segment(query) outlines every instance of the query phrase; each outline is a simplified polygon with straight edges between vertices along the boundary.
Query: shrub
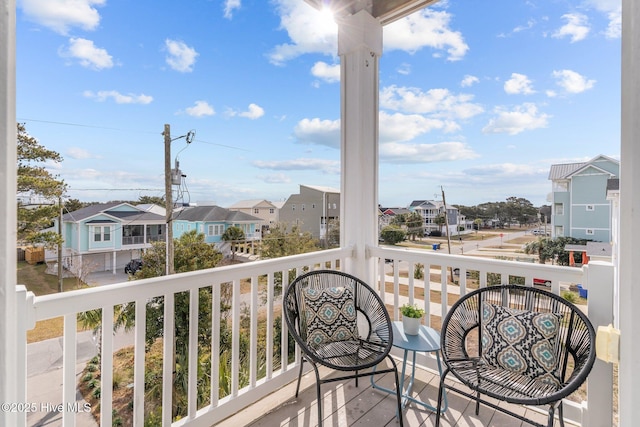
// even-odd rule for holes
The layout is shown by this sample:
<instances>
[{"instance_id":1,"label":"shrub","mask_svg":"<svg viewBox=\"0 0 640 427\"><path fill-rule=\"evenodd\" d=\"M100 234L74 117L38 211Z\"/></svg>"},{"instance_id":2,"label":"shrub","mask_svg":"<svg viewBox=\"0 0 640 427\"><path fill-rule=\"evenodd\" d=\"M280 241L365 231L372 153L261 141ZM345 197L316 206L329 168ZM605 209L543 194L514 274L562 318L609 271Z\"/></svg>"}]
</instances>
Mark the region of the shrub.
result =
<instances>
[{"instance_id":1,"label":"shrub","mask_svg":"<svg viewBox=\"0 0 640 427\"><path fill-rule=\"evenodd\" d=\"M576 293L569 291L563 291L561 294L562 297L569 302L573 303L575 304L578 300L578 296Z\"/></svg>"}]
</instances>

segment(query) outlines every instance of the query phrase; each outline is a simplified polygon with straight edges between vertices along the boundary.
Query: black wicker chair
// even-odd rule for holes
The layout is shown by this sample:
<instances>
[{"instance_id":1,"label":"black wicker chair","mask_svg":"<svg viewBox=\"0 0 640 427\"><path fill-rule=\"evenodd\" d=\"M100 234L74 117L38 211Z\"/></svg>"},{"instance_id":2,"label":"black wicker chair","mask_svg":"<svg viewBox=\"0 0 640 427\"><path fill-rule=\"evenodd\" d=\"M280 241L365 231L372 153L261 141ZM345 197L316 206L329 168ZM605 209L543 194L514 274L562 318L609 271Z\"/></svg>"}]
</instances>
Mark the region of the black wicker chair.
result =
<instances>
[{"instance_id":1,"label":"black wicker chair","mask_svg":"<svg viewBox=\"0 0 640 427\"><path fill-rule=\"evenodd\" d=\"M393 341L391 322L382 300L370 287L358 278L338 271L326 270L317 270L299 276L287 287L283 301L284 315L289 331L302 350L302 358L295 395L298 396L304 363L309 362L315 370L318 414L318 425L322 426L323 421L320 385L325 383L355 378L355 385L358 386L358 378L391 372L395 375L398 415L401 427L403 422L398 372L394 359L389 355ZM351 374L321 379L319 373L318 366L324 366L338 371L351 372ZM391 368L371 370L386 359L391 363Z\"/></svg>"},{"instance_id":2,"label":"black wicker chair","mask_svg":"<svg viewBox=\"0 0 640 427\"><path fill-rule=\"evenodd\" d=\"M476 416L481 403L539 427L545 427L480 397L485 395L503 402L526 405L549 405L547 426L553 426L555 411L557 407L560 424L564 426L562 400L578 389L586 379L595 361L595 331L588 318L574 305L552 293L535 288L516 285L502 285L478 289L460 298L452 307L444 319L441 332L441 347L445 369L440 381L436 425L440 423L442 395L445 387L476 401ZM455 383L445 384L447 374L451 374L470 389L472 393L459 389Z\"/></svg>"}]
</instances>

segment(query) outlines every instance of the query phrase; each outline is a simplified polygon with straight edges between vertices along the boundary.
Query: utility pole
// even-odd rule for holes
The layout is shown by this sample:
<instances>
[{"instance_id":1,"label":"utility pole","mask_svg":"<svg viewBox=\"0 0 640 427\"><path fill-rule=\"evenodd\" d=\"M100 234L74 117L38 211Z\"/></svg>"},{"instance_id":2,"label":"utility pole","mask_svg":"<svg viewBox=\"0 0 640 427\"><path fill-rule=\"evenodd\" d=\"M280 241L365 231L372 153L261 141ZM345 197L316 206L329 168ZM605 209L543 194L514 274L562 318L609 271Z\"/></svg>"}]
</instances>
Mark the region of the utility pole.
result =
<instances>
[{"instance_id":1,"label":"utility pole","mask_svg":"<svg viewBox=\"0 0 640 427\"><path fill-rule=\"evenodd\" d=\"M166 231L166 275L174 274L174 249L172 223L173 202L172 195L171 157L171 144L170 125L165 123L163 132L164 138L165 166L165 189Z\"/></svg>"}]
</instances>

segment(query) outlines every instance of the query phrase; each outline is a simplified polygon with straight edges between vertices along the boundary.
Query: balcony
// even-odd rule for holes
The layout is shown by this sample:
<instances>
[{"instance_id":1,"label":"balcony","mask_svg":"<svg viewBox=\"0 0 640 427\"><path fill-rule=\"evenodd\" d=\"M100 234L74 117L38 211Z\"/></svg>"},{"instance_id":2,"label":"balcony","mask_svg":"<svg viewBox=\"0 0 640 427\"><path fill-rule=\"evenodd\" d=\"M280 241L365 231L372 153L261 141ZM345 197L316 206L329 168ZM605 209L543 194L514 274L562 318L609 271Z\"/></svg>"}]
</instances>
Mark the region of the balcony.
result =
<instances>
[{"instance_id":1,"label":"balcony","mask_svg":"<svg viewBox=\"0 0 640 427\"><path fill-rule=\"evenodd\" d=\"M286 324L280 319L279 278L290 279L305 270L323 268L346 270L346 265L353 261L354 248L341 248L300 255L117 284L39 297L35 297L21 288L18 293L20 319L18 323L21 337L40 320L64 316L62 384L38 384L37 390L26 389L29 366L23 363L18 367L26 402L45 387L55 387L54 393L65 408L73 408L78 384L77 369L77 313L102 308L102 344L100 413L101 425L112 425L113 390L110 385L117 374L113 367L114 340L113 327L115 306L134 303L136 319L145 319L149 301L155 297L164 297L162 356L162 426L210 426L233 416L247 417L247 413L262 414L278 409L255 425L306 425L315 423L314 390L303 394L297 401L292 397L298 370L299 351L288 347ZM613 269L610 264L594 262L580 269L443 254L431 251L405 250L372 246L366 252L377 269L372 284L385 302L392 319L399 320L399 307L408 300L426 308L428 324L438 330L442 318L455 300L473 287L486 286L488 278L500 277L501 283L521 279L530 287L534 277L547 277L555 294L566 283L581 283L589 288L589 316L596 325L597 319L611 317ZM186 364L191 367L201 364L203 355L198 353L204 339L211 344L210 354L220 355L221 322L228 319L231 331L229 361L226 366L213 363L209 373L188 368L186 416L174 422L171 412L173 371L176 357L173 346L175 330L173 301L184 291L189 295L189 327ZM335 423L361 423L371 416L389 421L394 418L393 399L367 387L369 381L362 381L366 385L356 389L351 382L337 383L324 403L332 408L324 413ZM596 381L598 387L590 387L585 401L566 401L565 418L581 426L586 418L612 420L612 386L611 366L598 360L588 382ZM143 425L145 403L149 402L145 394L145 320L133 326L133 383L128 385L132 392L134 425ZM417 388L426 387L421 396L433 399L437 391L435 358L423 354L418 356L419 372ZM471 422L468 418L482 420L494 413L485 407L477 418L464 399L452 396L448 422L456 426L456 417L462 417L461 425ZM212 297L211 336L203 337L198 334L200 289L210 289ZM412 272L418 264L423 264L431 292L425 293L425 280L414 279L413 274L400 274L401 269ZM407 420L433 419L433 413L412 408L404 414ZM221 302L221 289L231 288L230 306L228 312ZM75 425L76 412L62 412L63 426ZM231 418L225 423L239 425L252 421L245 418ZM450 270L459 269L458 284L450 283ZM203 376L211 378L211 386L204 390L199 385ZM26 360L27 343L22 341L19 360ZM241 335L248 333L246 355L241 348ZM534 417L540 415L530 408L519 408ZM242 410L259 401L260 409ZM17 425L28 425L25 412ZM366 416L358 420L356 408L365 412ZM473 272L478 281L467 279L467 272ZM506 420L504 425L510 425L508 417L496 415L497 419ZM274 342L279 329L282 333L279 342ZM341 406L355 398L345 409Z\"/></svg>"}]
</instances>

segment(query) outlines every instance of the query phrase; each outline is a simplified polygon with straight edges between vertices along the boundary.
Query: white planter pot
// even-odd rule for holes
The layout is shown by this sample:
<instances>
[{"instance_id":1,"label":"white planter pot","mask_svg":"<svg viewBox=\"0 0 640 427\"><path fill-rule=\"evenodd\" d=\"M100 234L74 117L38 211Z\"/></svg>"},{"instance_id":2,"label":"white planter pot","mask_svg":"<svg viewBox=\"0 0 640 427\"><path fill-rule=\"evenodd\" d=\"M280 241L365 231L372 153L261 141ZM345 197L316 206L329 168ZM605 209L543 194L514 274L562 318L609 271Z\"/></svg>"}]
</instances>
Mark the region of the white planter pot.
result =
<instances>
[{"instance_id":1,"label":"white planter pot","mask_svg":"<svg viewBox=\"0 0 640 427\"><path fill-rule=\"evenodd\" d=\"M404 316L402 317L404 332L408 335L418 335L421 322L421 318L412 318Z\"/></svg>"}]
</instances>

